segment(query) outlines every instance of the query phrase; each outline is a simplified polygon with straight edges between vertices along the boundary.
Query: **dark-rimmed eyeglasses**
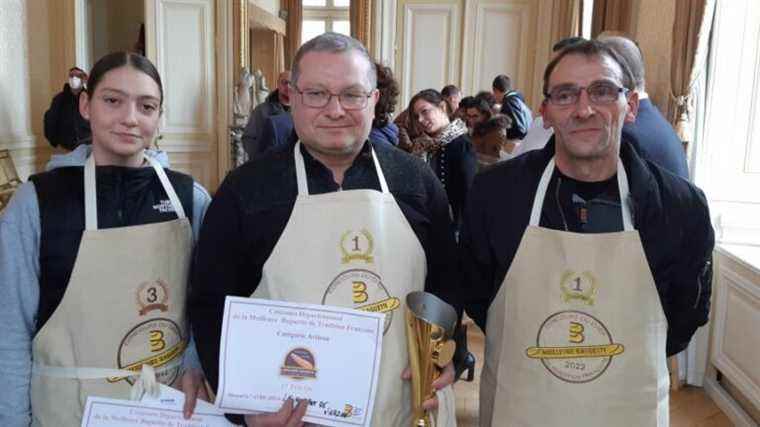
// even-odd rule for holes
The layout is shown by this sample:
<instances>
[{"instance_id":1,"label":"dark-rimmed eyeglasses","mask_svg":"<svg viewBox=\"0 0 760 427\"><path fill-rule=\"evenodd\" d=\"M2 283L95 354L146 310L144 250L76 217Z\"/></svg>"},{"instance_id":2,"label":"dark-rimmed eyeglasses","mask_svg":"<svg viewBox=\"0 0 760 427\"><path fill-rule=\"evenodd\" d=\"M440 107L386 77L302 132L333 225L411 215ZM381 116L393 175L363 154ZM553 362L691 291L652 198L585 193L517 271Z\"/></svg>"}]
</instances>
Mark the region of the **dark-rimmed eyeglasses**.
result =
<instances>
[{"instance_id":1,"label":"dark-rimmed eyeglasses","mask_svg":"<svg viewBox=\"0 0 760 427\"><path fill-rule=\"evenodd\" d=\"M290 86L302 96L303 102L306 106L314 108L323 108L328 105L330 101L333 97L337 97L342 108L346 110L359 110L363 109L367 106L369 97L374 93L372 92L367 93L359 90L349 90L336 94L330 92L322 89L300 89L294 85Z\"/></svg>"},{"instance_id":2,"label":"dark-rimmed eyeglasses","mask_svg":"<svg viewBox=\"0 0 760 427\"><path fill-rule=\"evenodd\" d=\"M552 88L549 92L544 94L545 97L550 104L557 106L566 106L575 105L578 101L584 89L587 93L590 101L595 104L600 105L610 104L617 101L621 93L626 94L629 89L618 86L610 82L597 82L585 87L574 85L562 85Z\"/></svg>"}]
</instances>

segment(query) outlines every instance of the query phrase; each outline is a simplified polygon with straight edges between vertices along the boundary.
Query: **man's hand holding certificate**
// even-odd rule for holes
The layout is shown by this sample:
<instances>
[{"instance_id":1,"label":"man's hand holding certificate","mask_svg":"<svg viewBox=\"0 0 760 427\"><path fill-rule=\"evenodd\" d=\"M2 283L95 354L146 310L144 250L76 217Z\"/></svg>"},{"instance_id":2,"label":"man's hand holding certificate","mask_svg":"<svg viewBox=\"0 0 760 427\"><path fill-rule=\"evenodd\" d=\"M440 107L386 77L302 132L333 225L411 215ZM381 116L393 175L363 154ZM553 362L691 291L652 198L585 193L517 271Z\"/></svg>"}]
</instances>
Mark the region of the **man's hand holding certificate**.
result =
<instances>
[{"instance_id":1,"label":"man's hand holding certificate","mask_svg":"<svg viewBox=\"0 0 760 427\"><path fill-rule=\"evenodd\" d=\"M216 405L220 410L229 413L277 412L288 398L305 399L309 404L303 421L332 426L370 426L379 372L384 321L383 314L319 305L295 304L278 301L228 297L225 306L220 355L219 382Z\"/></svg>"}]
</instances>

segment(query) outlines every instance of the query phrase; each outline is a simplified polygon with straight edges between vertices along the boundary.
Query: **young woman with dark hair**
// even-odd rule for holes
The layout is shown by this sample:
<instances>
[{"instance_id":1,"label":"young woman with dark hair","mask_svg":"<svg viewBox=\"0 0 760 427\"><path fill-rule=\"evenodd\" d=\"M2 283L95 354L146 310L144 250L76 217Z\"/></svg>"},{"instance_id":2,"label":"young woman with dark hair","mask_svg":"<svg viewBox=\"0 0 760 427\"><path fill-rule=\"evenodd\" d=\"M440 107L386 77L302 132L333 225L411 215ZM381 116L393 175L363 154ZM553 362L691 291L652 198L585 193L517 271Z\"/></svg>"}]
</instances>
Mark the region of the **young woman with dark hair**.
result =
<instances>
[{"instance_id":1,"label":"young woman with dark hair","mask_svg":"<svg viewBox=\"0 0 760 427\"><path fill-rule=\"evenodd\" d=\"M190 417L197 396L206 397L203 378L189 334L185 312L185 298L193 242L210 199L208 193L188 175L168 170L166 154L148 148L156 135L162 110L163 90L160 77L152 63L142 56L123 52L104 56L91 70L87 89L80 98L80 111L92 128L92 145L83 145L67 155L53 156L45 172L34 175L21 186L0 219L0 297L7 308L0 313L0 381L0 426L78 426L88 396L127 398L141 386L155 390L155 381L185 390L187 401L185 416Z\"/></svg>"},{"instance_id":2,"label":"young woman with dark hair","mask_svg":"<svg viewBox=\"0 0 760 427\"><path fill-rule=\"evenodd\" d=\"M461 120L457 119L450 121L447 112L446 103L441 94L433 89L426 89L416 94L409 103L409 110L412 114L412 118L427 135L433 139L434 143L427 151L426 159L446 190L452 211L452 219L457 231L468 190L472 183L476 170L476 159L467 128Z\"/></svg>"}]
</instances>

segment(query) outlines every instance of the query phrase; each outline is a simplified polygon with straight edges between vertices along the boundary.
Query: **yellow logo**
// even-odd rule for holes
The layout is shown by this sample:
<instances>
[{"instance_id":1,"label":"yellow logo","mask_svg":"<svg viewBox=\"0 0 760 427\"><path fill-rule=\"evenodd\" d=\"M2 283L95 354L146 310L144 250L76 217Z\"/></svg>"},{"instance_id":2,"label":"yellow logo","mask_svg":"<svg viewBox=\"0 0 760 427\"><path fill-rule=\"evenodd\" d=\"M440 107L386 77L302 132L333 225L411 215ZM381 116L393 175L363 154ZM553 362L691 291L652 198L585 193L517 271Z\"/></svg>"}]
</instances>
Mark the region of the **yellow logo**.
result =
<instances>
[{"instance_id":1,"label":"yellow logo","mask_svg":"<svg viewBox=\"0 0 760 427\"><path fill-rule=\"evenodd\" d=\"M613 357L624 353L625 349L622 344L614 342L611 335L603 323L594 317L586 313L578 311L562 311L549 316L540 327L537 339L536 345L526 349L526 357L539 360L551 374L563 381L571 383L583 383L593 381L604 373L610 364Z\"/></svg>"},{"instance_id":2,"label":"yellow logo","mask_svg":"<svg viewBox=\"0 0 760 427\"><path fill-rule=\"evenodd\" d=\"M369 264L374 263L374 258L372 255L374 248L374 242L373 237L368 230L364 229L357 232L352 230L344 231L340 241L340 249L342 256L340 263L347 264L353 261L363 261Z\"/></svg>"},{"instance_id":3,"label":"yellow logo","mask_svg":"<svg viewBox=\"0 0 760 427\"><path fill-rule=\"evenodd\" d=\"M567 302L575 300L579 300L589 305L594 305L595 298L597 290L597 282L594 276L588 270L578 275L575 271L568 270L563 274L560 282L560 286L562 294L562 301Z\"/></svg>"},{"instance_id":4,"label":"yellow logo","mask_svg":"<svg viewBox=\"0 0 760 427\"><path fill-rule=\"evenodd\" d=\"M391 296L384 285L380 276L370 270L358 269L350 269L340 273L329 285L322 299L322 304L340 306L345 306L364 311L385 313L384 333L386 334L393 318L393 312L400 307L401 303L398 297Z\"/></svg>"},{"instance_id":5,"label":"yellow logo","mask_svg":"<svg viewBox=\"0 0 760 427\"><path fill-rule=\"evenodd\" d=\"M182 338L182 330L173 320L162 318L148 320L139 324L130 330L122 340L118 350L117 359L117 368L135 372L139 372L144 364L148 364L157 369L171 364L181 358L187 345L187 340ZM157 380L161 383L171 385L177 378L182 366L176 366L162 370L156 373ZM132 384L133 380L128 377L111 377L106 380L112 383L124 380ZM146 342L149 353L146 354Z\"/></svg>"}]
</instances>

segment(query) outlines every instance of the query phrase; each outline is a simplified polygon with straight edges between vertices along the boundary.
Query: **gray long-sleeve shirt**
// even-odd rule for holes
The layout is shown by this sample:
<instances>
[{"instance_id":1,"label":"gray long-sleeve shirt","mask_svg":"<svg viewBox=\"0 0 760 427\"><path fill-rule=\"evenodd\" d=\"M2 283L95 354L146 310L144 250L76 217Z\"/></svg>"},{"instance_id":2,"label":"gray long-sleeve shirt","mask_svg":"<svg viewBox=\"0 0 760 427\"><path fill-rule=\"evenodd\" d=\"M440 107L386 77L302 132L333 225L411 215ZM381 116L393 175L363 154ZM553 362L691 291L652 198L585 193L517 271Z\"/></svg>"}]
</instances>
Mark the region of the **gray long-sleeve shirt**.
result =
<instances>
[{"instance_id":1,"label":"gray long-sleeve shirt","mask_svg":"<svg viewBox=\"0 0 760 427\"><path fill-rule=\"evenodd\" d=\"M36 318L40 294L39 281L40 269L39 258L41 229L39 207L34 185L29 181L20 186L9 204L0 216L0 301L4 305L0 311L0 427L26 427L30 425L30 386L32 363L32 341L37 329ZM192 226L194 242L198 235L204 215L210 201L210 195L196 182L193 191L193 205ZM50 170L61 167L83 166L92 146L80 146L69 154L53 156L45 169ZM200 364L192 339L184 358L185 367L199 368ZM164 167L168 167L168 158L165 153L147 150L148 155L159 161Z\"/></svg>"}]
</instances>

